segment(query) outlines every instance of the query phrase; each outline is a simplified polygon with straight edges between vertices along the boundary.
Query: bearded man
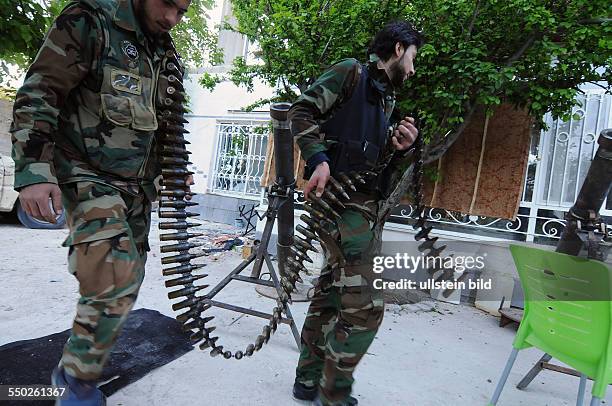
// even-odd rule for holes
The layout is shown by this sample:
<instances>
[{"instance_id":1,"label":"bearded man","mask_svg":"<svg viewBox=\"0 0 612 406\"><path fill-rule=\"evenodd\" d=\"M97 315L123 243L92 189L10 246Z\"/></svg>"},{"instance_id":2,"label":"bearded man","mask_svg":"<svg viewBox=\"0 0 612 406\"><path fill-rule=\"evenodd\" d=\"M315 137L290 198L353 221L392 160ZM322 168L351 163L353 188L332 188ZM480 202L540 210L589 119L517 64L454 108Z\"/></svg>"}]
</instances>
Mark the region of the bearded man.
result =
<instances>
[{"instance_id":1,"label":"bearded man","mask_svg":"<svg viewBox=\"0 0 612 406\"><path fill-rule=\"evenodd\" d=\"M372 342L382 321L384 306L380 291L375 291L371 285L375 275L372 262L378 242L374 238L372 218L376 218L377 203L384 198L390 174L402 167L413 158L411 147L418 134L413 117L404 117L393 125L390 121L395 104L395 92L415 71L413 62L423 41L421 35L407 21L396 21L388 24L375 36L369 49L369 62L363 65L354 59L343 60L330 67L298 98L289 111L290 128L306 162L306 176L310 178L303 192L306 197L313 191L320 198L331 175L335 177L362 171L375 171L377 176L350 196L350 203L344 210L336 209L341 217L335 220L337 240L336 244L343 257L343 267L328 263L317 280L314 296L308 311L301 335L301 349L293 392L295 398L321 405L357 405L357 400L351 394L354 370ZM368 212L374 216L366 216L363 212Z\"/></svg>"},{"instance_id":2,"label":"bearded man","mask_svg":"<svg viewBox=\"0 0 612 406\"><path fill-rule=\"evenodd\" d=\"M69 248L68 260L69 271L78 279L80 295L71 335L65 346L59 365L52 374L52 384L68 388L57 405L103 405L106 399L95 384L124 323L137 297L144 275L152 201L156 200L161 172L156 138L162 83L168 84L169 76L161 78L160 70L178 70L176 52L169 33L187 11L191 0L75 0L66 7L54 22L16 97L12 127L13 155L16 164L15 185L22 207L33 217L54 222L57 214L65 210L70 233L63 245Z\"/></svg>"}]
</instances>

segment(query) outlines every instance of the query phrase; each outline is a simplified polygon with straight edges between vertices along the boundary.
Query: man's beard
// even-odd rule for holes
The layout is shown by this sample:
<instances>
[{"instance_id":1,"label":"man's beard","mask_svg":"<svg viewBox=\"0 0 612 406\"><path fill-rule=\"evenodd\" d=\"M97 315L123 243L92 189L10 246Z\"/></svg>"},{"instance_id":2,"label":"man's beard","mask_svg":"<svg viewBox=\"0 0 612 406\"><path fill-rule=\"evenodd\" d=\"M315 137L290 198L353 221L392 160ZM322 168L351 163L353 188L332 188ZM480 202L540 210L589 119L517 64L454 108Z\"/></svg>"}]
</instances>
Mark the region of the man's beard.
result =
<instances>
[{"instance_id":1,"label":"man's beard","mask_svg":"<svg viewBox=\"0 0 612 406\"><path fill-rule=\"evenodd\" d=\"M147 18L146 11L148 3L148 0L139 0L139 7L135 11L136 16L140 26L144 34L148 37L153 40L157 39L162 33L152 32L150 31L146 24Z\"/></svg>"},{"instance_id":2,"label":"man's beard","mask_svg":"<svg viewBox=\"0 0 612 406\"><path fill-rule=\"evenodd\" d=\"M389 69L390 75L390 81L394 88L399 88L403 85L406 75L406 71L403 66L400 62L403 59L399 59L401 60L396 61L391 65Z\"/></svg>"}]
</instances>

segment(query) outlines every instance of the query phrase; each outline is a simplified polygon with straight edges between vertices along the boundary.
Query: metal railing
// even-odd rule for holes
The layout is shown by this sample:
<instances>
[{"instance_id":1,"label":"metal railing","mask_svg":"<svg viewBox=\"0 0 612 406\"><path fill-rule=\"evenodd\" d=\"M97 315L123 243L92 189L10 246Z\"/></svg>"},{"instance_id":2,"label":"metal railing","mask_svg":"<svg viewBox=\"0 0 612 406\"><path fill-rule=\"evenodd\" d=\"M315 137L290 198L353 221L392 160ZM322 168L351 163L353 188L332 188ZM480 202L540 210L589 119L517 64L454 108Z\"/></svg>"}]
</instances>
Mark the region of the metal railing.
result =
<instances>
[{"instance_id":1,"label":"metal railing","mask_svg":"<svg viewBox=\"0 0 612 406\"><path fill-rule=\"evenodd\" d=\"M597 140L601 131L612 126L612 97L599 90L588 90L578 98L582 106L572 109L573 117L568 121L554 120L549 116L545 117L549 129L532 139L521 202L515 221L497 218L469 215L441 209L431 209L426 213L429 220L439 224L441 229L454 233L467 233L493 239L504 239L552 243L559 239L565 226L564 214L573 205L597 149ZM413 208L408 205L402 205L394 211L391 221L405 223L411 215ZM600 213L612 222L612 199L608 198Z\"/></svg>"},{"instance_id":2,"label":"metal railing","mask_svg":"<svg viewBox=\"0 0 612 406\"><path fill-rule=\"evenodd\" d=\"M515 221L498 218L470 215L442 209L429 209L426 213L427 218L438 225L437 229L456 236L482 237L488 239L530 241L545 243L553 243L559 239L565 226L564 214L573 204L586 175L597 148L597 139L601 130L612 127L612 97L599 90L588 90L579 98L582 106L573 109L574 116L570 121L552 120L550 116L545 117L549 127L532 140L521 202ZM394 211L389 221L398 225L410 223L410 219L413 209L410 205L400 205ZM608 224L612 224L612 198L608 197L600 213L607 220ZM303 203L303 196L296 192L295 201L298 205ZM264 195L260 194L262 208L266 203ZM612 227L608 226L608 230L612 235Z\"/></svg>"}]
</instances>

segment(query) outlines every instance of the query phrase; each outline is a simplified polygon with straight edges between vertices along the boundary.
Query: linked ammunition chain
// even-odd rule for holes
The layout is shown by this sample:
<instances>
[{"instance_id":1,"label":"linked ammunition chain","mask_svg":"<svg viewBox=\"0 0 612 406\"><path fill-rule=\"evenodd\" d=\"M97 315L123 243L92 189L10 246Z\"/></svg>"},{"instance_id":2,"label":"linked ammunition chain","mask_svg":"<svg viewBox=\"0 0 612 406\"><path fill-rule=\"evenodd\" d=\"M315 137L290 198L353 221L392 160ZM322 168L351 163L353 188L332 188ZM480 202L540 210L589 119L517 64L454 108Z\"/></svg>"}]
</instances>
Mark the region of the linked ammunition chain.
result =
<instances>
[{"instance_id":1,"label":"linked ammunition chain","mask_svg":"<svg viewBox=\"0 0 612 406\"><path fill-rule=\"evenodd\" d=\"M194 195L186 183L186 178L193 173L188 170L190 153L185 146L190 144L183 136L189 132L183 126L188 122L183 115L188 111L184 108L185 98L183 82L184 71L175 50L169 50L165 56L169 59L160 72L160 83L166 83L164 93L158 95L158 110L159 129L156 137L160 142L160 157L162 168L162 187L159 209L160 231L172 230L172 232L160 234L160 242L172 241L176 243L161 246L160 250L162 254L169 253L173 254L161 258L162 265L173 265L163 269L162 274L170 279L165 281L165 286L172 289L168 294L168 299L182 299L172 304L173 311L185 311L175 317L183 326L183 331L191 332L190 340L193 345L200 343L199 348L203 350L210 350L211 356L221 355L227 359L232 358L239 359L251 355L262 347L276 330L286 308L289 296L283 292L277 300L277 306L273 309L271 319L253 343L247 346L245 350L233 353L227 350L218 342L219 337L211 336L216 327L208 325L215 317L203 317L202 313L213 306L205 296L195 295L210 286L195 283L208 275L198 271L206 265L190 263L194 259L204 256L206 252L190 253L191 249L202 246L202 244L188 241L203 234L189 232L189 228L201 225L188 220L200 214L188 211L190 207L198 205L187 198ZM281 277L281 282L284 287L294 286L295 282L302 279L296 274L291 274L290 278Z\"/></svg>"},{"instance_id":2,"label":"linked ammunition chain","mask_svg":"<svg viewBox=\"0 0 612 406\"><path fill-rule=\"evenodd\" d=\"M360 191L360 187L378 181L379 177L387 163L383 163L372 171L341 173L329 180L322 196L318 198L313 191L308 195L308 199L303 208L307 212L299 217L307 226L298 225L296 229L303 237L295 237L292 251L294 258L290 258L287 265L294 275L301 271L306 271L303 261L312 262L307 256L307 250L315 250L311 242L316 241L320 243L327 254L328 266L332 269L341 268L346 265L346 261L337 243L339 230L334 220L340 217L338 211L348 208L359 211L364 217L373 222L379 221L375 213L367 205L355 203L351 197L351 193ZM421 137L417 137L414 144L414 150L415 162L413 167L412 188L415 222L412 227L417 231L414 237L416 241L422 241L417 249L427 257L439 257L447 245L436 246L437 238L429 235L433 227L426 224L426 208L423 203L423 146ZM448 280L453 278L453 269L445 270L436 280ZM295 285L295 275L290 277L285 291L290 294ZM427 269L431 277L441 269Z\"/></svg>"},{"instance_id":3,"label":"linked ammunition chain","mask_svg":"<svg viewBox=\"0 0 612 406\"><path fill-rule=\"evenodd\" d=\"M368 185L378 177L377 173L370 171L351 172L347 173L341 173L335 177L330 177L321 197L317 197L314 191L310 192L302 208L307 212L299 217L305 225L298 225L295 230L302 235L294 237L294 244L290 251L295 258L288 258L286 265L287 277L282 280L282 286L289 297L295 286L296 282L300 281L299 272L307 272L304 262L313 262L306 253L310 251L318 252L314 246L313 241L319 242L327 255L327 266L332 269L343 268L346 264L346 260L338 244L339 230L335 220L340 218L339 211L349 208L361 212L364 216L372 221L376 221L376 214L365 205L352 202L350 194L354 192L359 192L361 186Z\"/></svg>"},{"instance_id":4,"label":"linked ammunition chain","mask_svg":"<svg viewBox=\"0 0 612 406\"><path fill-rule=\"evenodd\" d=\"M422 137L420 136L415 139L414 146L415 159L413 169L412 190L415 222L412 227L416 232L414 237L416 241L423 241L418 247L419 252L424 253L426 258L439 257L447 245L435 246L439 237L430 237L429 234L434 227L426 225L426 207L423 203L423 195L422 191L423 187L423 146ZM443 269L442 273L435 281L450 280L454 280L454 269ZM433 277L435 273L441 270L434 267L427 270L429 274ZM461 279L468 274L463 274L460 279ZM446 297L448 292L444 292Z\"/></svg>"},{"instance_id":5,"label":"linked ammunition chain","mask_svg":"<svg viewBox=\"0 0 612 406\"><path fill-rule=\"evenodd\" d=\"M162 187L159 208L160 230L169 232L160 234L160 241L174 243L160 246L161 254L173 254L161 258L162 266L173 265L162 269L162 275L171 278L165 281L166 287L173 289L167 294L170 300L181 299L171 305L174 311L185 311L175 317L183 326L183 330L191 333L190 340L193 345L198 344L201 350L210 350L211 357L221 355L226 359L234 358L239 360L246 356L251 356L269 341L281 321L297 282L302 282L299 272L308 272L303 262L313 262L308 256L308 251L318 252L312 241L318 241L327 252L328 264L332 269L345 267L346 261L337 243L339 231L336 221L340 216L339 211L349 208L360 212L373 222L377 221L376 214L365 205L352 202L350 194L359 191L360 187L376 181L379 174L371 171L341 173L329 180L320 198L312 191L303 207L306 212L300 217L306 226L298 225L295 230L303 236L295 236L291 252L280 278L281 289L268 324L263 327L262 331L246 349L233 352L225 349L219 342L219 336L211 336L217 327L209 325L215 316L203 317L203 313L214 305L209 298L196 294L210 286L196 283L208 275L200 271L204 264L192 264L192 260L204 256L205 252L191 254L190 250L203 245L189 241L203 234L188 232L192 228L201 224L188 221L199 214L188 210L198 204L189 200L194 195L186 182L187 177L193 173L188 170L190 152L185 147L190 144L183 136L189 132L183 127L188 121L183 117L187 111L184 106L186 98L183 84L184 70L174 48L166 52L167 61L160 73L160 83L166 85L157 98L157 107L159 127L156 136L159 143L162 172ZM421 192L422 162L420 153L414 172L414 183L417 187L415 203L419 217L414 227L420 229L415 238L426 241L418 248L429 249L429 255L438 254L445 247L435 248L434 244L437 239L428 237L431 227L426 227Z\"/></svg>"}]
</instances>

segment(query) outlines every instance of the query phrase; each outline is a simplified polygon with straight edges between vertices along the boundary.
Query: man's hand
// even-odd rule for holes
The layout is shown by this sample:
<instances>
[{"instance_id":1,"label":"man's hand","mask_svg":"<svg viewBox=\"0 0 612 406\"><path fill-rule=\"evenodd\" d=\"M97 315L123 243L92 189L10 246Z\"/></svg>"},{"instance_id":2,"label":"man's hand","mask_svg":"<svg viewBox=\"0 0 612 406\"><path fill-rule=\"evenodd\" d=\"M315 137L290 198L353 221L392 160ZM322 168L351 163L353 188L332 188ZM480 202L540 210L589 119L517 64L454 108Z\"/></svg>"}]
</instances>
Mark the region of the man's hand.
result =
<instances>
[{"instance_id":1,"label":"man's hand","mask_svg":"<svg viewBox=\"0 0 612 406\"><path fill-rule=\"evenodd\" d=\"M20 190L19 195L20 204L26 213L34 218L52 223L56 223L56 216L62 213L61 193L60 189L56 184L50 183L41 183L27 186ZM54 214L51 210L49 203L51 197Z\"/></svg>"},{"instance_id":2,"label":"man's hand","mask_svg":"<svg viewBox=\"0 0 612 406\"><path fill-rule=\"evenodd\" d=\"M403 151L409 148L414 142L418 135L418 131L414 124L414 118L410 117L405 117L399 124L394 133L392 137L392 141L394 148L398 151Z\"/></svg>"},{"instance_id":3,"label":"man's hand","mask_svg":"<svg viewBox=\"0 0 612 406\"><path fill-rule=\"evenodd\" d=\"M185 180L185 183L188 187L194 184L194 182L193 175L189 175ZM185 195L185 200L191 200L193 196L189 195ZM186 191L186 192L190 192L190 191L189 187Z\"/></svg>"},{"instance_id":4,"label":"man's hand","mask_svg":"<svg viewBox=\"0 0 612 406\"><path fill-rule=\"evenodd\" d=\"M316 187L316 196L321 197L324 191L325 186L328 181L330 177L330 170L329 166L327 162L321 162L315 169L307 184L304 188L303 192L306 199L307 199L310 192Z\"/></svg>"}]
</instances>

